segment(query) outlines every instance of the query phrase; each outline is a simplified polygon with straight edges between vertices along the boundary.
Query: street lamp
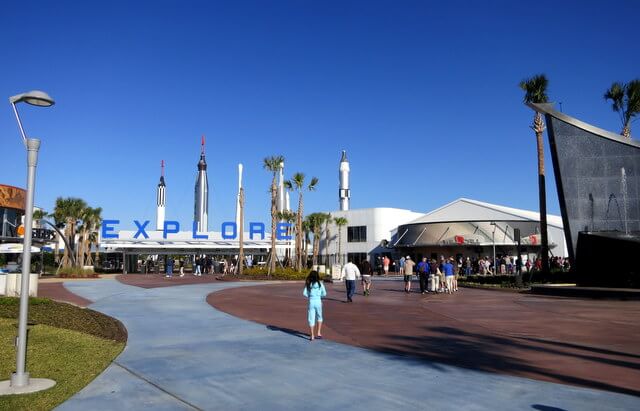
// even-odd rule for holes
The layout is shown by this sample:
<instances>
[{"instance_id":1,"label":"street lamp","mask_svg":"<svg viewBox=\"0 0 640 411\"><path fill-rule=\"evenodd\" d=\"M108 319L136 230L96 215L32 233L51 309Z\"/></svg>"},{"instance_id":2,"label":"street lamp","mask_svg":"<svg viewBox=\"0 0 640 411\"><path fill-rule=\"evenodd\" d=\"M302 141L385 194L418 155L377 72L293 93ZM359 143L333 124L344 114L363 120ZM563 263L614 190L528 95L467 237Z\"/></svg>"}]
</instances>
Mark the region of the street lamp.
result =
<instances>
[{"instance_id":1,"label":"street lamp","mask_svg":"<svg viewBox=\"0 0 640 411\"><path fill-rule=\"evenodd\" d=\"M0 393L9 394L32 392L50 388L56 382L46 379L29 379L29 373L25 371L26 355L26 343L28 308L32 234L33 209L35 185L35 175L40 139L27 138L15 104L23 102L34 106L47 107L54 105L54 100L45 92L35 90L25 93L16 95L9 98L14 111L24 144L27 150L27 164L28 168L27 185L27 193L25 215L25 231L23 245L22 270L18 333L16 343L17 347L16 362L16 371L12 375L7 388L4 380L0 385Z\"/></svg>"}]
</instances>

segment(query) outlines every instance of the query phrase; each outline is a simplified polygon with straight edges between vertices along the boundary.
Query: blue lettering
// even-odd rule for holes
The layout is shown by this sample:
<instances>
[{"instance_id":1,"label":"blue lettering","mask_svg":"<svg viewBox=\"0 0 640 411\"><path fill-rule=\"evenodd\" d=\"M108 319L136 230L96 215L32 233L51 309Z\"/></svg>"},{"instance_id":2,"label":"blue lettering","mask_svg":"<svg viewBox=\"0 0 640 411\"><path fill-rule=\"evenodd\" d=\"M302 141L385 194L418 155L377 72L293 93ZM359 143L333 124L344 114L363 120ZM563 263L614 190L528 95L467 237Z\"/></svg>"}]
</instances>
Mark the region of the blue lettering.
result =
<instances>
[{"instance_id":1,"label":"blue lettering","mask_svg":"<svg viewBox=\"0 0 640 411\"><path fill-rule=\"evenodd\" d=\"M140 234L142 234L146 240L150 237L146 234L145 228L149 223L151 221L147 220L143 223L145 224L140 225L139 221L135 220L134 219L134 224L137 226L138 230L133 237L137 239Z\"/></svg>"},{"instance_id":2,"label":"blue lettering","mask_svg":"<svg viewBox=\"0 0 640 411\"><path fill-rule=\"evenodd\" d=\"M221 227L222 233L221 232L223 240L224 239L235 239L237 236L237 226L235 222L223 222ZM227 230L228 226L232 228L232 233L231 235L227 234Z\"/></svg>"},{"instance_id":3,"label":"blue lettering","mask_svg":"<svg viewBox=\"0 0 640 411\"><path fill-rule=\"evenodd\" d=\"M163 238L167 240L167 234L170 233L177 233L179 232L179 228L180 226L178 221L166 221L164 222L163 233ZM172 229L168 229L171 225Z\"/></svg>"},{"instance_id":4,"label":"blue lettering","mask_svg":"<svg viewBox=\"0 0 640 411\"><path fill-rule=\"evenodd\" d=\"M288 229L293 225L290 223L285 223L279 222L278 224L277 222L276 239L279 240L290 240L292 239L292 235L287 235Z\"/></svg>"},{"instance_id":5,"label":"blue lettering","mask_svg":"<svg viewBox=\"0 0 640 411\"><path fill-rule=\"evenodd\" d=\"M119 238L119 235L116 233L112 233L115 229L116 228L110 225L115 225L120 223L120 220L103 220L102 225L101 236L104 240L105 239Z\"/></svg>"},{"instance_id":6,"label":"blue lettering","mask_svg":"<svg viewBox=\"0 0 640 411\"><path fill-rule=\"evenodd\" d=\"M264 240L265 234L265 226L263 223L257 222L250 222L250 228L249 232L250 238L252 241L254 239L253 235L255 234L254 233L260 234L261 238L259 239Z\"/></svg>"},{"instance_id":7,"label":"blue lettering","mask_svg":"<svg viewBox=\"0 0 640 411\"><path fill-rule=\"evenodd\" d=\"M193 234L192 237L194 239L207 239L209 238L208 234L201 235L197 234L197 222L195 221L193 222L192 233Z\"/></svg>"}]
</instances>

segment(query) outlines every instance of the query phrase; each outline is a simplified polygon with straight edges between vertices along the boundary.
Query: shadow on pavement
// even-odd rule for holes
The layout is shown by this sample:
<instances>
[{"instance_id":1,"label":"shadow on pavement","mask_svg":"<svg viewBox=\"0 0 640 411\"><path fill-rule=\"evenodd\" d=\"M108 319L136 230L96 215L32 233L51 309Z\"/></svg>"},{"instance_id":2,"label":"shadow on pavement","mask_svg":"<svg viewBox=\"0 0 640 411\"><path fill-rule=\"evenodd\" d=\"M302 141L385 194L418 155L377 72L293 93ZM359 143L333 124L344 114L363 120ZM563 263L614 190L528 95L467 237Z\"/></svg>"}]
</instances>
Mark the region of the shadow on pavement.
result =
<instances>
[{"instance_id":1,"label":"shadow on pavement","mask_svg":"<svg viewBox=\"0 0 640 411\"><path fill-rule=\"evenodd\" d=\"M640 396L640 391L623 385L617 385L585 377L580 377L558 372L546 367L544 362L537 361L538 366L532 366L528 356L549 355L553 358L560 356L570 358L566 367L585 367L585 362L595 364L600 363L623 368L629 371L640 369L640 363L574 352L576 347L588 352L591 348L571 344L573 351L557 349L553 345L563 345L555 342L538 339L511 337L481 334L450 327L440 327L424 327L428 334L417 337L412 336L386 335L395 342L392 347L388 345L371 348L384 352L394 354L411 361L420 360L427 366L439 368L438 363L452 365L486 372L515 374L531 378L555 381L567 384L576 385L633 395ZM554 410L557 408L549 407L540 410ZM613 351L611 355L622 355ZM578 364L570 360L581 360ZM601 349L592 349L597 353ZM590 377L600 377L600 375L593 375ZM548 407L543 405L535 405L539 407ZM408 357L407 352L413 353Z\"/></svg>"},{"instance_id":2,"label":"shadow on pavement","mask_svg":"<svg viewBox=\"0 0 640 411\"><path fill-rule=\"evenodd\" d=\"M266 328L273 331L277 331L281 332L307 340L309 339L309 336L298 331L293 329L280 327L272 325L267 325Z\"/></svg>"}]
</instances>

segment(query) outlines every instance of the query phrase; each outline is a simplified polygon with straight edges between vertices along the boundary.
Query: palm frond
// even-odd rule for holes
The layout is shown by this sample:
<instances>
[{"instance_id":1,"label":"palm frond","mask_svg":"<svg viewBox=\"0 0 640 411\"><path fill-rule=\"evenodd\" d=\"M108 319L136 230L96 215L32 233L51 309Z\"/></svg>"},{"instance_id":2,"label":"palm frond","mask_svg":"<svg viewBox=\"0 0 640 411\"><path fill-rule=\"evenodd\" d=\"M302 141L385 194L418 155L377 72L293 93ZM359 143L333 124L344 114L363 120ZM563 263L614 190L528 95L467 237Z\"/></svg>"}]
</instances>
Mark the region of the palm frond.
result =
<instances>
[{"instance_id":1,"label":"palm frond","mask_svg":"<svg viewBox=\"0 0 640 411\"><path fill-rule=\"evenodd\" d=\"M548 103L548 97L546 93L548 85L548 80L544 74L539 74L527 79L522 80L519 84L519 86L525 93L523 100L526 103Z\"/></svg>"},{"instance_id":2,"label":"palm frond","mask_svg":"<svg viewBox=\"0 0 640 411\"><path fill-rule=\"evenodd\" d=\"M308 190L310 191L314 191L319 181L320 180L316 177L313 177L311 180L310 185L309 183Z\"/></svg>"}]
</instances>

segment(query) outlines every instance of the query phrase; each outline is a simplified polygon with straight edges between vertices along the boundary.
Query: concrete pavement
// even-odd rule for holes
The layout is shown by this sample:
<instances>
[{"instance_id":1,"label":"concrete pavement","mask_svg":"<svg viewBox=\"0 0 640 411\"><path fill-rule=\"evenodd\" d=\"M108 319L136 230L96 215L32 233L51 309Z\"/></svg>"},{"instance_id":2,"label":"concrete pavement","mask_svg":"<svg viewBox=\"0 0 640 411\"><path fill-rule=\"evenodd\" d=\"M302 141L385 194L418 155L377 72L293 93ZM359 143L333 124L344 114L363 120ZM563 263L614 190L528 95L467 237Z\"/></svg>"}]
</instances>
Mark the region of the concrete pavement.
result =
<instances>
[{"instance_id":1,"label":"concrete pavement","mask_svg":"<svg viewBox=\"0 0 640 411\"><path fill-rule=\"evenodd\" d=\"M213 309L205 301L207 294L226 288L248 285L253 283L214 283L150 289L129 286L113 280L64 282L69 290L94 302L90 307L119 319L128 327L129 339L126 349L107 370L81 391L57 409L64 410L162 409L271 410L292 409L315 410L422 410L426 409L449 410L555 410L640 409L640 398L632 396L476 371L435 363L428 365L410 358L381 353L325 340L311 343L298 335L240 319ZM270 285L264 285L266 294Z\"/></svg>"}]
</instances>

